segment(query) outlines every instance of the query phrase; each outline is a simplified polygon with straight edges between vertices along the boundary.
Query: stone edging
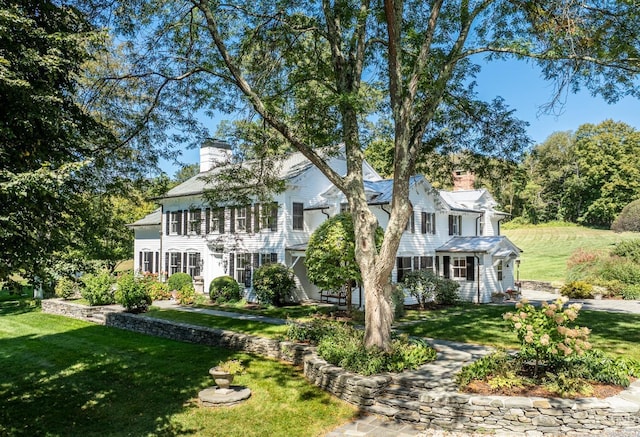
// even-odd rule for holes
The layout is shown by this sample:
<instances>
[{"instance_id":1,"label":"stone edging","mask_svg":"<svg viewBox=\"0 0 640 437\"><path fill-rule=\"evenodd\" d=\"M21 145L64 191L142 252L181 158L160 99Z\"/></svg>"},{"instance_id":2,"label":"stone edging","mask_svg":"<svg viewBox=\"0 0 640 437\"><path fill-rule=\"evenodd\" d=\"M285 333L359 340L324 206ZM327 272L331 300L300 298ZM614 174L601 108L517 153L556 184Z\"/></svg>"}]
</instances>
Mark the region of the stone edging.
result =
<instances>
[{"instance_id":1,"label":"stone edging","mask_svg":"<svg viewBox=\"0 0 640 437\"><path fill-rule=\"evenodd\" d=\"M176 340L245 351L303 366L303 373L310 382L328 391L337 397L353 404L364 410L386 415L392 419L416 422L435 428L453 429L470 431L487 430L554 435L563 434L572 435L599 434L605 431L624 430L637 430L640 434L640 380L617 396L602 400L591 398L577 400L496 396L483 396L453 392L440 389L420 389L405 385L402 390L414 396L403 400L398 396L393 408L382 407L378 401L393 392L393 377L388 374L366 377L355 374L327 363L316 355L314 347L199 326L173 322L120 312L112 308L102 317L96 317L95 313L101 310L53 299L42 301L42 311L96 322L118 328Z\"/></svg>"}]
</instances>

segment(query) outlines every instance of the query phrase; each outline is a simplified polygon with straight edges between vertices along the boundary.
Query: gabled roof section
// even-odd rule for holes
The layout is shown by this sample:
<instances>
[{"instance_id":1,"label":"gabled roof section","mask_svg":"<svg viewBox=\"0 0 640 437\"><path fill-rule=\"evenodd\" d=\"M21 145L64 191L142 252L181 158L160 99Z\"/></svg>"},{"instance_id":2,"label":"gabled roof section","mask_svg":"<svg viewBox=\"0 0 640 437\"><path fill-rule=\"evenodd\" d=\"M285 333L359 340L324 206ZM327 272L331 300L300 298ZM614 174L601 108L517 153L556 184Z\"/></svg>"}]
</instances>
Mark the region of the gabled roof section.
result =
<instances>
[{"instance_id":1,"label":"gabled roof section","mask_svg":"<svg viewBox=\"0 0 640 437\"><path fill-rule=\"evenodd\" d=\"M212 176L222 171L223 167L219 167L208 171L200 173L168 191L165 195L160 197L160 199L169 198L182 197L201 194L207 189L213 188L213 185L207 183L205 178ZM279 164L279 177L284 180L290 179L300 175L312 168L313 164L300 152L295 152L288 155ZM260 164L258 160L248 160L241 163L235 163L229 165L239 165L250 168Z\"/></svg>"},{"instance_id":2,"label":"gabled roof section","mask_svg":"<svg viewBox=\"0 0 640 437\"><path fill-rule=\"evenodd\" d=\"M156 226L160 226L162 218L161 215L161 208L158 208L149 214L133 223L125 225L132 228L137 227Z\"/></svg>"},{"instance_id":3,"label":"gabled roof section","mask_svg":"<svg viewBox=\"0 0 640 437\"><path fill-rule=\"evenodd\" d=\"M489 253L498 256L507 256L511 254L518 256L522 251L516 246L505 236L461 236L454 237L438 248L437 247L436 252L445 252L484 253Z\"/></svg>"},{"instance_id":4,"label":"gabled roof section","mask_svg":"<svg viewBox=\"0 0 640 437\"><path fill-rule=\"evenodd\" d=\"M393 179L383 179L385 180L373 181L364 181L364 187L366 192L371 193L368 203L371 204L387 204L391 202L393 191ZM417 184L422 182L427 183L423 176L419 175L415 175L409 178L409 189L413 188Z\"/></svg>"}]
</instances>

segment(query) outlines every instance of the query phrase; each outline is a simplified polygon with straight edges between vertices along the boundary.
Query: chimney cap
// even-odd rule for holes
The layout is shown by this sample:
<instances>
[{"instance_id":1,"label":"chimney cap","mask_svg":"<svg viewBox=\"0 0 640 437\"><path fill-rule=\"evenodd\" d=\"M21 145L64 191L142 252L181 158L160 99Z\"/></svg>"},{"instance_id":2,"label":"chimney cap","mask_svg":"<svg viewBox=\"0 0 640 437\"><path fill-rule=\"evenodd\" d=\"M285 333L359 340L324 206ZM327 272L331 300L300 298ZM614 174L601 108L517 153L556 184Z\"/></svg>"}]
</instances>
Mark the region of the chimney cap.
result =
<instances>
[{"instance_id":1,"label":"chimney cap","mask_svg":"<svg viewBox=\"0 0 640 437\"><path fill-rule=\"evenodd\" d=\"M211 147L220 149L231 150L232 148L231 144L223 140L218 139L214 138L209 138L205 139L201 146L201 148Z\"/></svg>"}]
</instances>

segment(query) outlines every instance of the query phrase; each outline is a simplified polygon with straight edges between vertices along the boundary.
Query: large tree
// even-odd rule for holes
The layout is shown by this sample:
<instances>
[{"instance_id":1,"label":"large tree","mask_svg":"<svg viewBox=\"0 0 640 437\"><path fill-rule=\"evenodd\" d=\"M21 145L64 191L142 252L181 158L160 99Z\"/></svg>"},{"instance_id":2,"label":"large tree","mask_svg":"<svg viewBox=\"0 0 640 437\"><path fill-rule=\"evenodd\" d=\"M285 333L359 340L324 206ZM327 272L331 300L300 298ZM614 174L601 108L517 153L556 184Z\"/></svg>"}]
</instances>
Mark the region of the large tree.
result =
<instances>
[{"instance_id":1,"label":"large tree","mask_svg":"<svg viewBox=\"0 0 640 437\"><path fill-rule=\"evenodd\" d=\"M544 76L558 84L558 91L583 85L613 101L622 93L637 95L639 12L631 0L571 2L556 0L536 1L500 0L416 1L326 0L313 2L242 0L223 3L211 0L128 0L115 3L114 16L120 17L117 28L124 31L140 66L127 77L147 80L157 91L155 102L179 103L183 112L189 107L257 113L267 127L278 132L293 148L302 152L347 197L354 221L357 261L362 273L366 310L365 344L389 349L392 318L390 274L403 230L411 212L408 182L420 157L446 145L461 149L475 156L491 154L509 160L527 143L522 126L500 99L485 103L476 98L474 76L479 67L472 62L484 54L489 59L511 56L540 63ZM375 246L376 219L368 206L363 183L363 148L368 139L367 124L382 114L390 115L393 128L393 195L391 213L380 251ZM347 174L339 174L328 166L324 157L341 143L347 162Z\"/></svg>"}]
</instances>

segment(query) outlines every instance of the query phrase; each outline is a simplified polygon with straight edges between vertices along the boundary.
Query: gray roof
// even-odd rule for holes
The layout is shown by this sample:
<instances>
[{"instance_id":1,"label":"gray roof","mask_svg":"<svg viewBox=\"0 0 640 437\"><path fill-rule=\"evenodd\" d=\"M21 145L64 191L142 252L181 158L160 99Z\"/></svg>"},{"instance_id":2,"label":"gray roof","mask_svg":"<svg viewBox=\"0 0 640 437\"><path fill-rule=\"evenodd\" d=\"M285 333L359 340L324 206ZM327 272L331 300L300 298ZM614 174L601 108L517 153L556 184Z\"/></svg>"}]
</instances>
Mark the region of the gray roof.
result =
<instances>
[{"instance_id":1,"label":"gray roof","mask_svg":"<svg viewBox=\"0 0 640 437\"><path fill-rule=\"evenodd\" d=\"M470 208L468 205L465 205L466 202L462 202L467 199L455 194L459 192L442 191L442 189L439 193L442 200L448 205L450 209L455 210L461 211L478 212L478 213L483 212L483 210ZM472 190L476 192L485 190Z\"/></svg>"},{"instance_id":2,"label":"gray roof","mask_svg":"<svg viewBox=\"0 0 640 437\"><path fill-rule=\"evenodd\" d=\"M391 202L393 191L393 179L384 179L386 180L374 181L364 181L364 187L366 191L374 192L374 196L369 200L368 204L386 204ZM409 186L412 187L420 181L424 180L424 177L420 175L410 177Z\"/></svg>"},{"instance_id":3,"label":"gray roof","mask_svg":"<svg viewBox=\"0 0 640 437\"><path fill-rule=\"evenodd\" d=\"M162 217L161 216L161 208L158 208L149 214L133 223L126 225L129 227L134 227L151 226L160 225Z\"/></svg>"},{"instance_id":4,"label":"gray roof","mask_svg":"<svg viewBox=\"0 0 640 437\"><path fill-rule=\"evenodd\" d=\"M201 194L207 189L215 188L212 184L206 182L206 178L214 175L220 172L223 167L218 167L208 171L200 173L168 191L165 195L159 199L181 197ZM283 180L291 179L302 174L314 166L301 152L295 152L287 155L277 165L279 165L279 178ZM240 163L227 164L225 167L229 165L239 165L249 169L261 163L256 160L248 160Z\"/></svg>"},{"instance_id":5,"label":"gray roof","mask_svg":"<svg viewBox=\"0 0 640 437\"><path fill-rule=\"evenodd\" d=\"M497 254L506 251L518 255L522 251L516 246L505 236L467 236L463 237L454 237L438 248L437 247L436 252L451 252L482 253L492 253ZM505 252L500 256L504 256Z\"/></svg>"}]
</instances>

